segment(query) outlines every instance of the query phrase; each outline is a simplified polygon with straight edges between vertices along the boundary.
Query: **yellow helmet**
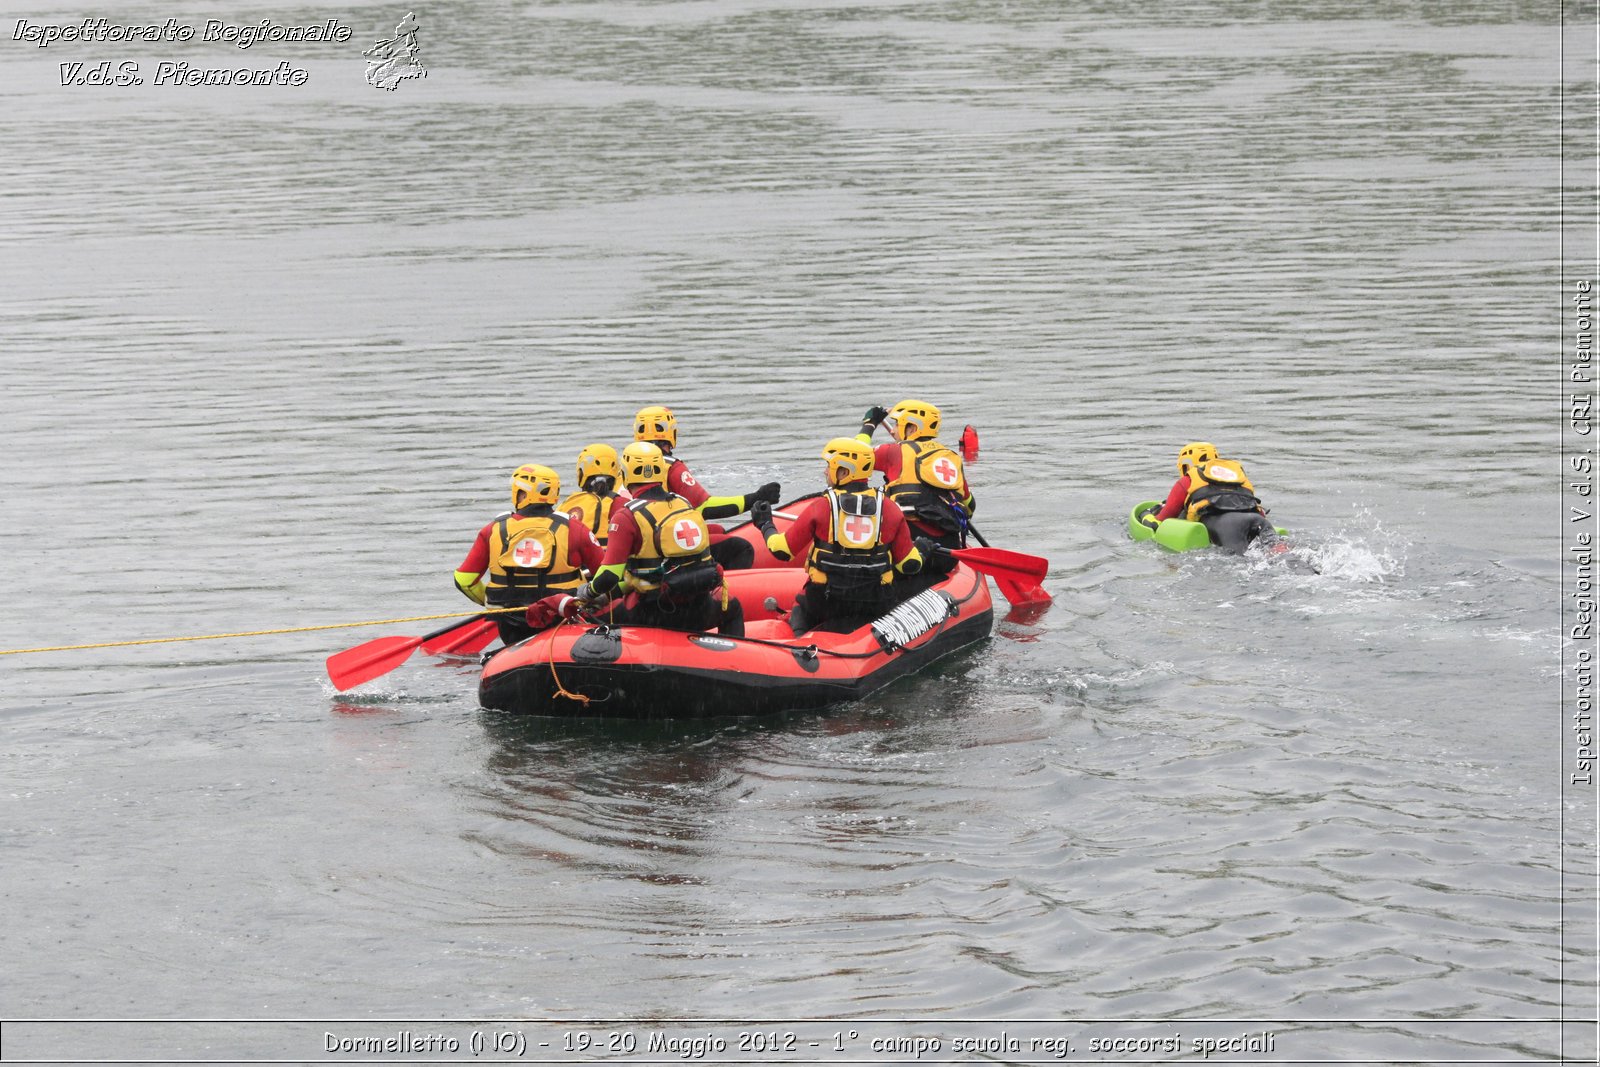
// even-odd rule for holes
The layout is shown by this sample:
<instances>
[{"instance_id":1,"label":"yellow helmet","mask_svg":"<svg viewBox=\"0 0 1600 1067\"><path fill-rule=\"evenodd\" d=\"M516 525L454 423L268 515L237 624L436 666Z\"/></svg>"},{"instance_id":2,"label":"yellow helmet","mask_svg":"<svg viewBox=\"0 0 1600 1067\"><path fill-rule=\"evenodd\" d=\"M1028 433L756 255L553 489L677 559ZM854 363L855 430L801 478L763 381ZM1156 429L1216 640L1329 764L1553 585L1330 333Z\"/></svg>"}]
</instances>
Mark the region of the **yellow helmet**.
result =
<instances>
[{"instance_id":1,"label":"yellow helmet","mask_svg":"<svg viewBox=\"0 0 1600 1067\"><path fill-rule=\"evenodd\" d=\"M1179 450L1177 458L1177 468L1180 473L1186 473L1191 465L1197 466L1209 462L1218 458L1217 448L1213 444L1206 442L1192 442Z\"/></svg>"},{"instance_id":2,"label":"yellow helmet","mask_svg":"<svg viewBox=\"0 0 1600 1067\"><path fill-rule=\"evenodd\" d=\"M621 453L621 466L624 485L631 486L648 483L664 483L667 477L668 465L663 451L653 443L637 441L626 446Z\"/></svg>"},{"instance_id":3,"label":"yellow helmet","mask_svg":"<svg viewBox=\"0 0 1600 1067\"><path fill-rule=\"evenodd\" d=\"M665 443L664 451L675 449L677 438L677 427L674 413L669 408L662 406L650 406L642 409L635 415L634 440L641 442Z\"/></svg>"},{"instance_id":4,"label":"yellow helmet","mask_svg":"<svg viewBox=\"0 0 1600 1067\"><path fill-rule=\"evenodd\" d=\"M828 441L820 455L828 461L827 475L829 484L835 487L869 478L874 469L874 451L872 447L854 438L840 437Z\"/></svg>"},{"instance_id":5,"label":"yellow helmet","mask_svg":"<svg viewBox=\"0 0 1600 1067\"><path fill-rule=\"evenodd\" d=\"M900 402L888 413L887 420L894 438L901 441L915 441L937 437L941 417L939 409L933 405L922 401L908 399Z\"/></svg>"},{"instance_id":6,"label":"yellow helmet","mask_svg":"<svg viewBox=\"0 0 1600 1067\"><path fill-rule=\"evenodd\" d=\"M538 464L524 464L515 471L511 479L513 509L519 509L528 504L537 503L553 504L559 499L560 479L554 470Z\"/></svg>"},{"instance_id":7,"label":"yellow helmet","mask_svg":"<svg viewBox=\"0 0 1600 1067\"><path fill-rule=\"evenodd\" d=\"M584 486L592 476L608 476L614 481L620 477L617 451L605 443L596 443L585 447L577 456L577 480L580 487Z\"/></svg>"}]
</instances>

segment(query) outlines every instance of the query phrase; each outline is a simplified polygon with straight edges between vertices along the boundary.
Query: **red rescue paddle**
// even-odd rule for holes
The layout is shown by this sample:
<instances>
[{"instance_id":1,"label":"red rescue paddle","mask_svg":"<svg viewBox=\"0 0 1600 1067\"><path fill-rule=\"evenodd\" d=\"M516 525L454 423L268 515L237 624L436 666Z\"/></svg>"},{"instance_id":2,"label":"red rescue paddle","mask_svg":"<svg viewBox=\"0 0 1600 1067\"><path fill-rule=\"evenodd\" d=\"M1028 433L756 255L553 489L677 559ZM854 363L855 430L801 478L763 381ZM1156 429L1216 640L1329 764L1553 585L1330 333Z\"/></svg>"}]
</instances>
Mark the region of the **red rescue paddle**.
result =
<instances>
[{"instance_id":1,"label":"red rescue paddle","mask_svg":"<svg viewBox=\"0 0 1600 1067\"><path fill-rule=\"evenodd\" d=\"M979 451L979 439L978 434L974 427L969 424L964 429L959 439L959 444L963 461L969 463L977 459Z\"/></svg>"},{"instance_id":2,"label":"red rescue paddle","mask_svg":"<svg viewBox=\"0 0 1600 1067\"><path fill-rule=\"evenodd\" d=\"M1011 604L1018 607L1049 605L1054 598L1038 583L1047 575L1048 561L1044 558L1007 550L992 548L978 530L969 523L967 532L984 547L952 550L958 558L962 558L976 569L993 577L1001 592Z\"/></svg>"},{"instance_id":3,"label":"red rescue paddle","mask_svg":"<svg viewBox=\"0 0 1600 1067\"><path fill-rule=\"evenodd\" d=\"M425 641L420 647L424 653L434 655L471 655L480 652L499 636L499 628L493 619L483 619L474 626L457 627L434 639Z\"/></svg>"},{"instance_id":4,"label":"red rescue paddle","mask_svg":"<svg viewBox=\"0 0 1600 1067\"><path fill-rule=\"evenodd\" d=\"M337 690L344 691L385 674L403 664L415 650L431 643L436 651L452 651L455 646L440 648L451 643L443 640L468 630L476 637L483 626L494 627L493 621L479 615L458 621L422 637L408 637L400 636L379 638L334 654L327 659L326 666L330 679ZM462 638L464 644L470 639Z\"/></svg>"},{"instance_id":5,"label":"red rescue paddle","mask_svg":"<svg viewBox=\"0 0 1600 1067\"><path fill-rule=\"evenodd\" d=\"M1053 601L1051 595L1038 583L1019 583L996 577L995 581L1003 596L1012 604L1014 609L1042 609L1049 606Z\"/></svg>"},{"instance_id":6,"label":"red rescue paddle","mask_svg":"<svg viewBox=\"0 0 1600 1067\"><path fill-rule=\"evenodd\" d=\"M997 582L1006 581L1022 585L1035 586L1048 572L1048 559L1002 549L988 548L949 549L951 554L976 570L996 578Z\"/></svg>"}]
</instances>

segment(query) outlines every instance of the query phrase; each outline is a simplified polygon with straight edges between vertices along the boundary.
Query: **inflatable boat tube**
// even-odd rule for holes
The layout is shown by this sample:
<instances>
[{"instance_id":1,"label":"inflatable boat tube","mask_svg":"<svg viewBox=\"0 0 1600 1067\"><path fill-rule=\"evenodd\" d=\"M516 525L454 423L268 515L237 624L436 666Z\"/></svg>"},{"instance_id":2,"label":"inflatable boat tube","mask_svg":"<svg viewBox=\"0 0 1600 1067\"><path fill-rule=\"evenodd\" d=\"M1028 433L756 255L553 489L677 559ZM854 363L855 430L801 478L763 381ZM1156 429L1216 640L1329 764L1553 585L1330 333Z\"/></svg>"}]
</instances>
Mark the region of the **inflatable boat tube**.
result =
<instances>
[{"instance_id":1,"label":"inflatable boat tube","mask_svg":"<svg viewBox=\"0 0 1600 1067\"><path fill-rule=\"evenodd\" d=\"M563 624L496 653L483 665L478 697L482 707L529 715L655 719L760 715L793 710L812 710L863 697L954 652L989 637L994 611L985 578L964 564L930 587L912 596L881 617L846 633L813 629L796 638L786 618L806 577L798 567L778 567L726 572L730 593L741 601L747 626L743 637L625 625Z\"/></svg>"}]
</instances>

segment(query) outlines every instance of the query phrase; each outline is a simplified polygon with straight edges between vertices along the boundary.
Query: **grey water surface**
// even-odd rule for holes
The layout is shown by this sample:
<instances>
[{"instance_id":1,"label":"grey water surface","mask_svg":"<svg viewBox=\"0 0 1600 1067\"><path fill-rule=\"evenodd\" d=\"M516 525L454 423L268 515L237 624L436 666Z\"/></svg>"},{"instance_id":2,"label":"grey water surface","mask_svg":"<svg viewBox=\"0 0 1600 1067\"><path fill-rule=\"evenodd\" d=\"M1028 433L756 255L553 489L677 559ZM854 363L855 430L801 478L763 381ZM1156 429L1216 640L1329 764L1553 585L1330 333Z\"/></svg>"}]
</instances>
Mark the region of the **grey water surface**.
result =
<instances>
[{"instance_id":1,"label":"grey water surface","mask_svg":"<svg viewBox=\"0 0 1600 1067\"><path fill-rule=\"evenodd\" d=\"M1593 93L1593 5L811 0L431 4L415 10L425 76L374 89L361 51L392 32L406 6L302 4L229 17L350 26L349 42L27 44L12 28L104 13L0 5L0 438L8 461L0 511L0 649L259 631L259 636L0 656L0 1006L7 1056L331 1059L322 1033L393 1033L385 1021L644 1021L697 1034L696 1020L840 1021L815 1031L942 1036L921 1062L1051 1062L1036 1050L957 1053L955 1035L1060 1034L1090 1060L1089 1035L1193 1035L1273 1034L1246 1062L1594 1059L1593 793L1566 787L1572 742L1559 696L1561 183L1581 192L1594 167L1593 129L1561 117ZM334 693L322 660L367 639L437 627L299 628L465 610L449 576L523 461L571 470L584 443L625 443L636 407L674 406L682 454L714 492L818 487L821 442L908 395L979 431L977 523L991 544L1049 557L1050 611L859 705L778 719L626 727L510 718L477 707L474 663L421 657L352 693ZM1303 563L1170 555L1126 539L1127 510L1170 486L1176 449L1196 438L1242 460ZM102 60L306 69L302 86L62 86L59 63ZM212 12L134 3L116 21L202 23ZM90 1019L236 1021L122 1028ZM860 1046L852 1062L911 1062Z\"/></svg>"}]
</instances>

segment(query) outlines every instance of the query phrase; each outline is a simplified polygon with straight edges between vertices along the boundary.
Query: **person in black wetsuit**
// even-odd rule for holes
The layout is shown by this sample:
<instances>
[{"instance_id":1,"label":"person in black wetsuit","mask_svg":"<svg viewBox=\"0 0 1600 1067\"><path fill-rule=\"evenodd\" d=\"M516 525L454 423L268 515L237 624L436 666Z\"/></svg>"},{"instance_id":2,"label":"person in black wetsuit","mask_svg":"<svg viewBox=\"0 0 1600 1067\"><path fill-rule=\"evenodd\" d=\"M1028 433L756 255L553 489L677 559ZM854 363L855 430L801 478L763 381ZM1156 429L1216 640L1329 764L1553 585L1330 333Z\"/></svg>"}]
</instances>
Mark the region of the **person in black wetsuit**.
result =
<instances>
[{"instance_id":1,"label":"person in black wetsuit","mask_svg":"<svg viewBox=\"0 0 1600 1067\"><path fill-rule=\"evenodd\" d=\"M1165 519L1177 517L1202 523L1206 527L1212 543L1226 554L1241 554L1257 539L1269 545L1278 541L1276 530L1266 518L1266 512L1243 468L1237 461L1221 458L1215 446L1208 442L1192 442L1179 451L1177 463L1179 474L1162 506L1140 516L1141 521L1153 528Z\"/></svg>"}]
</instances>

